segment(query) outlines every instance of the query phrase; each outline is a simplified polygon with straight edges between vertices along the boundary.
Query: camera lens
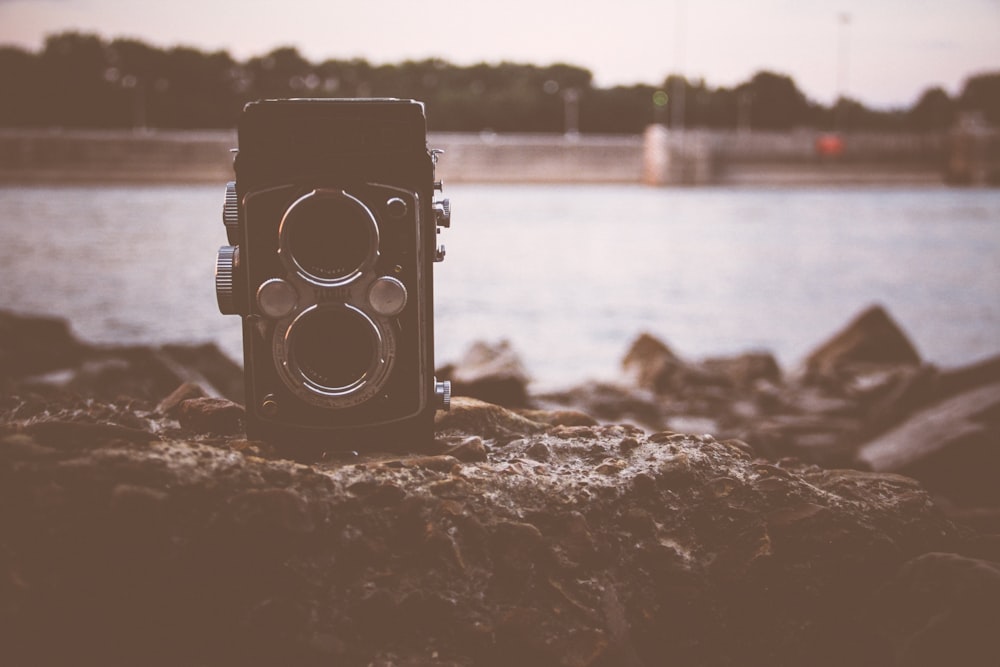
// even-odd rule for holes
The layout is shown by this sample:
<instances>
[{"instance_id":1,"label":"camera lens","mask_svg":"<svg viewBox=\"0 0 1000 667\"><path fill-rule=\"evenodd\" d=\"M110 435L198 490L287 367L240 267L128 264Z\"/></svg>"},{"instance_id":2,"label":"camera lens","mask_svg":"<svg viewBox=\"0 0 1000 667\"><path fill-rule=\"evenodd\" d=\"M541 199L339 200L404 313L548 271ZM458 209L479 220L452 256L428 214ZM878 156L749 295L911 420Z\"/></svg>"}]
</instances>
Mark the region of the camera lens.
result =
<instances>
[{"instance_id":1,"label":"camera lens","mask_svg":"<svg viewBox=\"0 0 1000 667\"><path fill-rule=\"evenodd\" d=\"M288 253L300 272L319 283L344 283L356 277L367 260L373 255L378 243L377 225L369 209L356 199L340 192L326 192L316 191L302 197L290 206L282 220L280 232L282 249Z\"/></svg>"},{"instance_id":2,"label":"camera lens","mask_svg":"<svg viewBox=\"0 0 1000 667\"><path fill-rule=\"evenodd\" d=\"M325 394L341 394L353 391L364 384L371 369L378 358L380 337L372 322L357 310L344 306L315 307L303 314L295 322L290 332L289 345L290 361L313 390Z\"/></svg>"}]
</instances>

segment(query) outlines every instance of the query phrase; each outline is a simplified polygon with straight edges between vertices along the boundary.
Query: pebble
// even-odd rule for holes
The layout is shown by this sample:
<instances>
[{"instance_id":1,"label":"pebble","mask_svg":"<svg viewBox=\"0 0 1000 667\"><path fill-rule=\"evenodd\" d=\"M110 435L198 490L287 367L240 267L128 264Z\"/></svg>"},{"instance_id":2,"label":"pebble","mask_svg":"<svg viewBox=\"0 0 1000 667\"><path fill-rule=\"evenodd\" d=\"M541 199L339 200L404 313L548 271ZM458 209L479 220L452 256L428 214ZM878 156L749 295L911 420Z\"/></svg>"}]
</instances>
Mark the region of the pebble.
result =
<instances>
[{"instance_id":1,"label":"pebble","mask_svg":"<svg viewBox=\"0 0 1000 667\"><path fill-rule=\"evenodd\" d=\"M235 435L243 432L244 407L226 399L202 397L183 400L179 404L176 412L179 423L183 428L198 433L208 433L222 435Z\"/></svg>"}]
</instances>

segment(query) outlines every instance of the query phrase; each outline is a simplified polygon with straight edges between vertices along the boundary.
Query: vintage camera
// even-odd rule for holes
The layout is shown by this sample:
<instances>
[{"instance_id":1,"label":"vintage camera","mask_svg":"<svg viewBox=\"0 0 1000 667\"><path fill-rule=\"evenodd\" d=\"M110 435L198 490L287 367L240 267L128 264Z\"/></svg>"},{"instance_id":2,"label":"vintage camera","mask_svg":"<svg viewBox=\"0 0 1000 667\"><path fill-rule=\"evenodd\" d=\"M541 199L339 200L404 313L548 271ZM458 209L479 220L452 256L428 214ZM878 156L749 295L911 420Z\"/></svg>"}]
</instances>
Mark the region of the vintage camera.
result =
<instances>
[{"instance_id":1,"label":"vintage camera","mask_svg":"<svg viewBox=\"0 0 1000 667\"><path fill-rule=\"evenodd\" d=\"M221 313L243 316L247 437L273 442L298 451L413 448L432 440L434 411L449 407L450 384L434 379L433 264L444 258L444 247L437 244L438 228L450 226L449 201L434 202L436 151L427 150L424 105L410 99L286 99L257 101L246 105L239 121L234 183L228 183L223 217L230 245L219 248L215 285Z\"/></svg>"}]
</instances>

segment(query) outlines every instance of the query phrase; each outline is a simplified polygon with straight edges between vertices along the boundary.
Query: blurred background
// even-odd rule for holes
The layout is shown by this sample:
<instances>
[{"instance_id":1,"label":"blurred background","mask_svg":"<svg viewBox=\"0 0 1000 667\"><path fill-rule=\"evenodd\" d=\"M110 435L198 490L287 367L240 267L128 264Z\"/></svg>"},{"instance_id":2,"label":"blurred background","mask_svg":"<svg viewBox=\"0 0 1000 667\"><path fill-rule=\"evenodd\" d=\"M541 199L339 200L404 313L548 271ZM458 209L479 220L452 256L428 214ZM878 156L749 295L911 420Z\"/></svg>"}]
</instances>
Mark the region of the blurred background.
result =
<instances>
[{"instance_id":1,"label":"blurred background","mask_svg":"<svg viewBox=\"0 0 1000 667\"><path fill-rule=\"evenodd\" d=\"M439 172L454 208L454 226L444 234L448 259L435 268L438 363L450 361L475 340L509 339L540 387L614 375L631 339L648 330L685 355L704 356L764 348L789 367L866 305L879 302L898 320L927 360L945 365L963 364L998 352L1000 337L1000 6L995 0L955 0L951 2L726 0L598 3L506 2L282 2L209 0L137 3L120 0L0 0L0 273L3 309L63 316L90 342L139 343L214 341L240 360L240 323L217 313L212 275L216 248L225 242L221 211L239 111L247 101L267 97L410 97L426 102L430 146L445 149Z\"/></svg>"}]
</instances>

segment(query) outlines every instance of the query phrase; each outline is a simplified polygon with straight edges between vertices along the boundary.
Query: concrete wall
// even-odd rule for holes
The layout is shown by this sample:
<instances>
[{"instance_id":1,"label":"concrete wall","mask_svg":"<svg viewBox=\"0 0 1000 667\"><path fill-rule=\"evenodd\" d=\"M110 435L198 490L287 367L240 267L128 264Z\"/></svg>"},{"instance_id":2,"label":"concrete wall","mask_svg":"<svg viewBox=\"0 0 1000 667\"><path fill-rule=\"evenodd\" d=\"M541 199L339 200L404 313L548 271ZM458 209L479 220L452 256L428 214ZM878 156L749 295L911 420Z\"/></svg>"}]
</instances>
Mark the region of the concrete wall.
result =
<instances>
[{"instance_id":1,"label":"concrete wall","mask_svg":"<svg viewBox=\"0 0 1000 667\"><path fill-rule=\"evenodd\" d=\"M732 185L880 183L943 183L950 142L947 135L845 134L842 154L822 157L815 146L820 134L814 131L781 133L688 131L680 134L657 126L649 129L645 136L590 136L568 137L553 135L431 134L428 145L446 151L439 164L439 176L447 182L512 183L646 183L660 185ZM0 130L0 182L223 182L232 178L232 148L237 145L234 131L39 131Z\"/></svg>"},{"instance_id":2,"label":"concrete wall","mask_svg":"<svg viewBox=\"0 0 1000 667\"><path fill-rule=\"evenodd\" d=\"M633 136L609 136L566 137L555 135L432 134L428 141L430 146L446 151L439 163L439 176L447 182L596 183L639 183L643 175L642 138Z\"/></svg>"},{"instance_id":3,"label":"concrete wall","mask_svg":"<svg viewBox=\"0 0 1000 667\"><path fill-rule=\"evenodd\" d=\"M654 185L721 185L896 183L939 183L943 181L949 139L943 134L852 133L837 135L838 153L824 155L819 146L825 134L812 130L785 132L690 131L672 132L661 126L652 126L645 132L643 182Z\"/></svg>"}]
</instances>

